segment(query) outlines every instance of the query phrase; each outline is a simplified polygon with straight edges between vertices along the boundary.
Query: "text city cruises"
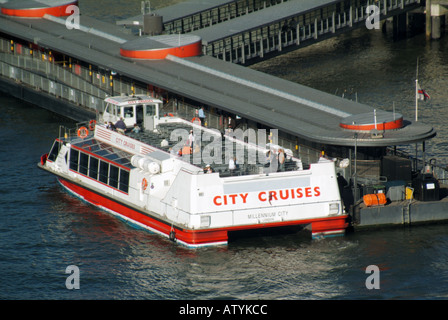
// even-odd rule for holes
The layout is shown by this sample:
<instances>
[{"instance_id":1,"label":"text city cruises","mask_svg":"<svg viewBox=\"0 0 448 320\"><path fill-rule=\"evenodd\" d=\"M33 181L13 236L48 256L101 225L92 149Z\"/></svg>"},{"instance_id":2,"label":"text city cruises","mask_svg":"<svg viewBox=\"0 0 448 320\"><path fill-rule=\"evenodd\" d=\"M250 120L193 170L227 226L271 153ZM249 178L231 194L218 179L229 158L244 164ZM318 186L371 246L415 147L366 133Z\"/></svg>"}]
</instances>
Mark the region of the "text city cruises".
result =
<instances>
[{"instance_id":1,"label":"text city cruises","mask_svg":"<svg viewBox=\"0 0 448 320\"><path fill-rule=\"evenodd\" d=\"M334 162L327 160L312 164L306 170L302 168L301 161L286 151L285 161L279 166L266 163L266 154L272 155L284 151L277 145L264 141L263 147L231 137L233 143L227 144L221 141L222 135L218 131L171 115L159 116L162 101L146 96L121 96L106 98L107 106L100 119L68 131L60 132L49 153L42 156L39 167L56 175L60 184L72 194L120 218L190 247L227 244L230 232L253 229L302 225L310 225L312 237L343 235L347 226L347 215L344 211L338 186ZM222 163L215 157L212 165L214 172L204 170L209 159L203 155L212 144L216 157L222 145L239 145L246 158L240 156L238 173L230 174L228 167L229 159L221 155ZM191 161L201 157L201 151L197 152L198 136L203 138L213 136L216 142L203 146L202 157L199 162ZM121 117L128 129L126 135L105 125L116 122ZM185 148L191 129L196 135L194 148ZM136 134L130 130L136 122L146 129ZM251 150L263 161L254 162L248 161ZM178 134L175 145L169 145L168 139L174 132ZM183 155L179 157L178 150L184 150Z\"/></svg>"}]
</instances>

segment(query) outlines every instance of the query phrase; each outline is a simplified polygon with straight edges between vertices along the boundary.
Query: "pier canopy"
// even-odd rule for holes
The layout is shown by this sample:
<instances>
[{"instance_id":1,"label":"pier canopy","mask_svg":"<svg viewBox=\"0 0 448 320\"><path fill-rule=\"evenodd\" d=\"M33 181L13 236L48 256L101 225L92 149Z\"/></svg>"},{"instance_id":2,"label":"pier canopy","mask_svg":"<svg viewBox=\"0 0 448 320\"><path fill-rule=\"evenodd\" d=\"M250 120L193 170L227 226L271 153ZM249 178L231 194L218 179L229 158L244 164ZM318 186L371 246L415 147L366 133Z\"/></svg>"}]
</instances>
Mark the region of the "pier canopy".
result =
<instances>
[{"instance_id":1,"label":"pier canopy","mask_svg":"<svg viewBox=\"0 0 448 320\"><path fill-rule=\"evenodd\" d=\"M1 5L1 13L5 15L12 16L33 18L42 17L46 14L54 16L68 16L72 14L72 10L67 10L69 6L78 4L78 0L25 0L19 1L15 0L13 1L11 0Z\"/></svg>"},{"instance_id":2,"label":"pier canopy","mask_svg":"<svg viewBox=\"0 0 448 320\"><path fill-rule=\"evenodd\" d=\"M202 45L200 36L190 35L180 35L161 35L149 37L142 37L128 41L121 45L120 50L121 56L129 58L142 59L148 59L152 60L156 59L164 59L167 55L171 55L182 58L196 56L200 55L202 51Z\"/></svg>"}]
</instances>

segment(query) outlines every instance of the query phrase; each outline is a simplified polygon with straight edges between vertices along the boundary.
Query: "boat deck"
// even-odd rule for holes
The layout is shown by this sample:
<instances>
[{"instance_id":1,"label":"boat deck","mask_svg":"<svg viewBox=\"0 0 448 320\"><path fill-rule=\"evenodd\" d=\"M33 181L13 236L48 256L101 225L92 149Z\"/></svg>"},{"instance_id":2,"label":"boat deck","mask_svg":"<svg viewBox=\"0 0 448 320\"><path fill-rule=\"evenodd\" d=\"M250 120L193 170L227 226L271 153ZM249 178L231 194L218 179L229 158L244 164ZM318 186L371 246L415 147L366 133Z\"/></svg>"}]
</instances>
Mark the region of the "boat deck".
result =
<instances>
[{"instance_id":1,"label":"boat deck","mask_svg":"<svg viewBox=\"0 0 448 320\"><path fill-rule=\"evenodd\" d=\"M211 165L213 172L219 172L221 177L240 175L255 174L262 172L270 172L269 164L262 160L255 163L249 160L249 152L247 146L243 148L242 145L234 141L229 143L229 139L226 135L222 135L223 138L221 148L221 161L215 161L215 163L208 163L204 157L187 154L182 154L182 160L186 161L202 168L206 168L206 165ZM188 131L193 129L193 125L182 122L170 123L159 124L157 132L143 130L139 133L125 132L127 136L155 147L172 154L178 154L174 147L179 148L178 141L173 141L170 138L172 132L177 129L180 129ZM294 158L285 155L285 161L283 166L277 170L287 171L298 170L298 164ZM232 155L236 156L238 165L236 170L229 170L229 159ZM200 144L200 155L207 154L208 150L204 150L210 142L206 141ZM232 146L232 154L225 151L228 146ZM201 129L196 128L195 133ZM166 144L161 144L163 140ZM196 163L199 158L200 163ZM243 158L240 157L243 153Z\"/></svg>"}]
</instances>

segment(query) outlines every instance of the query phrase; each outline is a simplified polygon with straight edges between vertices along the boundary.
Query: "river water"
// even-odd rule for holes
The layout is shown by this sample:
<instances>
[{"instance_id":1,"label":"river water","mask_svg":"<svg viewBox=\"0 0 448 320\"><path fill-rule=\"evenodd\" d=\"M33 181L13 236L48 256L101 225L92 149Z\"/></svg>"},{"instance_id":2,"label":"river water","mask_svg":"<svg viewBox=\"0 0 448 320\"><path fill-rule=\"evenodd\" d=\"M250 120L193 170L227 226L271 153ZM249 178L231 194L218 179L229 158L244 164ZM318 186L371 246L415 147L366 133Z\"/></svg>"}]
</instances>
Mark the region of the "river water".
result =
<instances>
[{"instance_id":1,"label":"river water","mask_svg":"<svg viewBox=\"0 0 448 320\"><path fill-rule=\"evenodd\" d=\"M36 167L42 153L48 152L60 124L71 125L69 120L2 94L0 98L0 160L2 164L0 172L0 299L20 300L25 299L124 299L179 300L231 299L246 300L363 299L448 299L448 226L444 224L380 229L351 233L343 237L323 240L311 240L309 233L304 232L239 239L227 246L189 250L153 234L129 226L106 213L82 202L63 191L54 177ZM394 103L397 111L410 118L414 117L415 61L420 56L420 84L431 96L430 102L420 102L420 120L433 125L440 134L428 145L428 152L444 163L448 153L446 123L448 115L442 111L447 101L448 38L426 43L422 34L396 42L379 32L360 30L251 67L331 93L356 93L360 102L391 110ZM81 10L95 17L107 19L124 18L138 13L139 1L117 1L117 6L107 6L111 1L91 1L82 1ZM66 288L66 267L76 265L80 272L80 290ZM366 268L372 264L379 267L378 289L368 289ZM153 6L172 3L152 0Z\"/></svg>"}]
</instances>

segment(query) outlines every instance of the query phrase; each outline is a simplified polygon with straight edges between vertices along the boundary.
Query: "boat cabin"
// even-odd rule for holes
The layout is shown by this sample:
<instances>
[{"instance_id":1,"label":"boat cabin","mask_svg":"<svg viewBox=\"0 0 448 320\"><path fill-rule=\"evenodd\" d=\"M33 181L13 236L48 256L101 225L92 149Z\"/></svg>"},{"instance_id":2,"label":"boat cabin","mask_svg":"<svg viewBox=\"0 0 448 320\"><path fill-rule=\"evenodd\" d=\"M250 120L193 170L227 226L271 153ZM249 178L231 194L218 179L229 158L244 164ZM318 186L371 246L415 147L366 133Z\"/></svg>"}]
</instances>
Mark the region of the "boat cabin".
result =
<instances>
[{"instance_id":1,"label":"boat cabin","mask_svg":"<svg viewBox=\"0 0 448 320\"><path fill-rule=\"evenodd\" d=\"M102 122L110 122L115 123L122 117L127 127L132 128L136 122L139 126L143 126L147 130L151 131L155 129L158 123L159 117L159 111L162 107L163 101L147 96L138 95L140 96L131 95L133 96L124 95L120 96L109 97L105 99L106 105L105 109L102 115Z\"/></svg>"}]
</instances>

